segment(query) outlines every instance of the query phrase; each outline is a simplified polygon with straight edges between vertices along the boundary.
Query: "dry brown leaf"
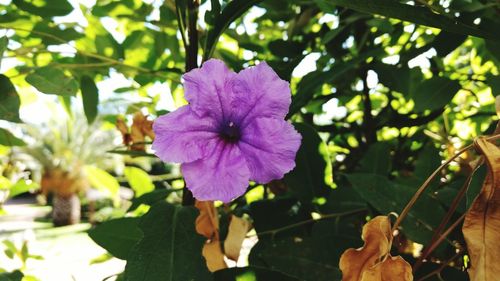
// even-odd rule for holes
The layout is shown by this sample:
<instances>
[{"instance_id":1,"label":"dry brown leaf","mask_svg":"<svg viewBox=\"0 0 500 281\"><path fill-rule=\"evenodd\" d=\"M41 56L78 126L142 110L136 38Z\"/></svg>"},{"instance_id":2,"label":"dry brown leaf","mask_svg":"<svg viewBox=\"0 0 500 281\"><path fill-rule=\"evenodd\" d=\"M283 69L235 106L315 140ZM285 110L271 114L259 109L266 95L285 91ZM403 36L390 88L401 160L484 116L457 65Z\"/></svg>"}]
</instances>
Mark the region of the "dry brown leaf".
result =
<instances>
[{"instance_id":1,"label":"dry brown leaf","mask_svg":"<svg viewBox=\"0 0 500 281\"><path fill-rule=\"evenodd\" d=\"M209 239L219 240L219 221L217 213L213 201L197 201L195 202L195 206L200 212L195 222L197 234L198 233L202 235Z\"/></svg>"},{"instance_id":2,"label":"dry brown leaf","mask_svg":"<svg viewBox=\"0 0 500 281\"><path fill-rule=\"evenodd\" d=\"M462 230L466 241L471 262L471 266L468 271L471 281L490 281L497 280L500 275L500 263L497 262L500 258L500 245L498 242L500 239L500 192L498 189L500 186L500 149L495 145L482 138L478 138L475 142L476 147L480 150L486 160L488 172L480 193L466 214Z\"/></svg>"},{"instance_id":3,"label":"dry brown leaf","mask_svg":"<svg viewBox=\"0 0 500 281\"><path fill-rule=\"evenodd\" d=\"M202 250L202 254L205 258L208 269L212 272L222 269L227 268L227 266L224 260L224 255L222 252L221 246L219 241L217 240L213 240L205 244Z\"/></svg>"},{"instance_id":4,"label":"dry brown leaf","mask_svg":"<svg viewBox=\"0 0 500 281\"><path fill-rule=\"evenodd\" d=\"M154 133L152 129L153 121L148 120L146 115L139 111L134 114L133 118L133 122L131 128L131 134L130 132L132 144L131 150L144 150L145 148L144 144L145 140L145 136L147 136L154 140Z\"/></svg>"},{"instance_id":5,"label":"dry brown leaf","mask_svg":"<svg viewBox=\"0 0 500 281\"><path fill-rule=\"evenodd\" d=\"M128 127L123 117L118 117L116 121L116 126L118 130L122 134L123 144L128 147L131 142L131 138Z\"/></svg>"},{"instance_id":6,"label":"dry brown leaf","mask_svg":"<svg viewBox=\"0 0 500 281\"><path fill-rule=\"evenodd\" d=\"M239 217L233 215L230 222L227 236L224 242L224 251L227 257L237 262L239 256L242 245L247 233L251 226L251 224L246 220Z\"/></svg>"},{"instance_id":7,"label":"dry brown leaf","mask_svg":"<svg viewBox=\"0 0 500 281\"><path fill-rule=\"evenodd\" d=\"M152 141L154 138L154 133L152 128L153 124L153 121L147 119L146 115L139 111L134 114L132 126L129 129L124 119L120 116L116 121L116 126L122 135L123 140L123 144L130 147L130 149L140 151L144 151L145 147L144 143L146 139L145 137L148 136Z\"/></svg>"},{"instance_id":8,"label":"dry brown leaf","mask_svg":"<svg viewBox=\"0 0 500 281\"><path fill-rule=\"evenodd\" d=\"M343 276L343 281L411 281L413 278L410 265L400 257L391 257L389 253L391 248L392 241L391 224L388 216L377 216L364 225L362 233L362 238L365 243L363 247L358 249L349 249L344 252L340 259L340 266Z\"/></svg>"},{"instance_id":9,"label":"dry brown leaf","mask_svg":"<svg viewBox=\"0 0 500 281\"><path fill-rule=\"evenodd\" d=\"M413 280L412 269L410 265L400 256L392 257L389 255L384 261L370 268L364 272L362 276L361 281L402 281Z\"/></svg>"}]
</instances>

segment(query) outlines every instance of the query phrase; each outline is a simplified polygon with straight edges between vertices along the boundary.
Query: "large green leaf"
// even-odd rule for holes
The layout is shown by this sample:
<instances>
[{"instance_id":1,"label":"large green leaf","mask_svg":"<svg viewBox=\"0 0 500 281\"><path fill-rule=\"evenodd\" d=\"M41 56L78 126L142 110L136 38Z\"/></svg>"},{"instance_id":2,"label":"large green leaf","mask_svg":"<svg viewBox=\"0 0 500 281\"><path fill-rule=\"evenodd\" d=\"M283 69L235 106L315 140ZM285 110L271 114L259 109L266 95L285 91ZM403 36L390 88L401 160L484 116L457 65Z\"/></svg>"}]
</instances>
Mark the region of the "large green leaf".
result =
<instances>
[{"instance_id":1,"label":"large green leaf","mask_svg":"<svg viewBox=\"0 0 500 281\"><path fill-rule=\"evenodd\" d=\"M29 13L43 17L47 17L62 16L69 14L73 9L72 5L66 0L39 0L35 1L19 0L13 0L12 3L16 5L20 9Z\"/></svg>"},{"instance_id":2,"label":"large green leaf","mask_svg":"<svg viewBox=\"0 0 500 281\"><path fill-rule=\"evenodd\" d=\"M271 269L279 271L304 281L323 281L340 280L340 271L337 266L326 262L319 257L313 246L313 239L309 238L305 238L297 239L293 237L276 240L264 240L260 241L253 247L249 257L249 263L253 266L267 267Z\"/></svg>"},{"instance_id":3,"label":"large green leaf","mask_svg":"<svg viewBox=\"0 0 500 281\"><path fill-rule=\"evenodd\" d=\"M0 281L19 281L23 280L24 275L23 274L21 271L17 270L10 272L0 273Z\"/></svg>"},{"instance_id":4,"label":"large green leaf","mask_svg":"<svg viewBox=\"0 0 500 281\"><path fill-rule=\"evenodd\" d=\"M302 136L302 140L301 145L296 157L296 167L284 177L284 181L295 196L304 202L309 203L315 198L323 197L327 195L331 188L333 180L331 163L326 145L319 136L313 127L304 123L295 123L294 126Z\"/></svg>"},{"instance_id":5,"label":"large green leaf","mask_svg":"<svg viewBox=\"0 0 500 281\"><path fill-rule=\"evenodd\" d=\"M129 207L128 212L132 211L138 208L141 204L148 205L152 205L160 201L165 200L165 199L170 193L176 191L173 189L158 189L151 192L142 195L133 199L132 201L132 205Z\"/></svg>"},{"instance_id":6,"label":"large green leaf","mask_svg":"<svg viewBox=\"0 0 500 281\"><path fill-rule=\"evenodd\" d=\"M0 145L9 146L25 146L26 144L24 141L16 137L11 133L7 130L3 128L0 128Z\"/></svg>"},{"instance_id":7,"label":"large green leaf","mask_svg":"<svg viewBox=\"0 0 500 281\"><path fill-rule=\"evenodd\" d=\"M153 191L155 187L151 179L147 173L140 168L132 167L125 167L124 174L131 187L135 192L135 196L138 197L146 193Z\"/></svg>"},{"instance_id":8,"label":"large green leaf","mask_svg":"<svg viewBox=\"0 0 500 281\"><path fill-rule=\"evenodd\" d=\"M359 172L379 174L380 175L388 175L391 168L391 154L390 156L391 148L388 142L378 142L371 145L365 153L359 163L360 163Z\"/></svg>"},{"instance_id":9,"label":"large green leaf","mask_svg":"<svg viewBox=\"0 0 500 281\"><path fill-rule=\"evenodd\" d=\"M1 119L13 122L21 122L19 115L20 100L15 88L7 76L0 74L0 119Z\"/></svg>"},{"instance_id":10,"label":"large green leaf","mask_svg":"<svg viewBox=\"0 0 500 281\"><path fill-rule=\"evenodd\" d=\"M406 94L409 92L410 82L410 69L406 66L400 66L390 65L382 63L378 63L373 65L373 67L376 72L378 76L379 81L384 85L392 90L396 91L400 93Z\"/></svg>"},{"instance_id":11,"label":"large green leaf","mask_svg":"<svg viewBox=\"0 0 500 281\"><path fill-rule=\"evenodd\" d=\"M443 107L450 103L453 98L458 91L461 87L458 81L443 77L431 77L433 78L424 81L417 86L414 93L411 94L415 103L414 110L418 112L421 112L425 110L435 110Z\"/></svg>"},{"instance_id":12,"label":"large green leaf","mask_svg":"<svg viewBox=\"0 0 500 281\"><path fill-rule=\"evenodd\" d=\"M219 15L214 15L215 20L213 28L209 30L207 36L204 50L203 59L206 60L211 57L215 48L219 38L230 24L256 4L264 0L234 0L229 2Z\"/></svg>"},{"instance_id":13,"label":"large green leaf","mask_svg":"<svg viewBox=\"0 0 500 281\"><path fill-rule=\"evenodd\" d=\"M461 18L457 18L452 15L445 15L439 14L427 8L419 7L400 3L399 1L387 0L379 0L375 1L369 0L332 0L329 2L361 12L372 14L377 14L410 22L436 28L455 33L475 36L498 41L500 40L497 33L493 32L494 28L482 28L476 25L463 22ZM329 0L318 0L316 1L325 2Z\"/></svg>"},{"instance_id":14,"label":"large green leaf","mask_svg":"<svg viewBox=\"0 0 500 281\"><path fill-rule=\"evenodd\" d=\"M379 175L366 173L356 173L347 175L348 180L359 195L378 210L381 214L388 214L392 212L400 213L413 195L418 186L408 186L403 184L395 183L384 177ZM438 201L425 192L419 199L409 213L407 218L403 222L402 226L405 233L408 237L414 241L425 244L431 238L433 229L439 224L441 219L445 213Z\"/></svg>"},{"instance_id":15,"label":"large green leaf","mask_svg":"<svg viewBox=\"0 0 500 281\"><path fill-rule=\"evenodd\" d=\"M190 280L203 281L211 279L201 252L206 239L196 233L195 226L195 222L198 212L194 207L185 207L174 205L164 202L160 202L151 207L149 211L143 218L140 223L140 227L144 233L143 237L130 253L125 270L125 280L136 281L186 281Z\"/></svg>"},{"instance_id":16,"label":"large green leaf","mask_svg":"<svg viewBox=\"0 0 500 281\"><path fill-rule=\"evenodd\" d=\"M301 235L307 233L309 228L305 225L278 232L274 234L269 233L276 229L311 219L310 213L302 207L302 204L297 199L289 198L276 198L271 200L261 200L251 203L249 207L249 213L253 220L253 225L259 237L259 240L265 240L269 238L276 238Z\"/></svg>"},{"instance_id":17,"label":"large green leaf","mask_svg":"<svg viewBox=\"0 0 500 281\"><path fill-rule=\"evenodd\" d=\"M83 106L84 110L88 123L92 123L97 116L98 112L98 108L99 98L98 89L93 79L85 75L80 79L80 84L82 95Z\"/></svg>"},{"instance_id":18,"label":"large green leaf","mask_svg":"<svg viewBox=\"0 0 500 281\"><path fill-rule=\"evenodd\" d=\"M221 270L214 272L214 281L268 281L272 280L287 281L299 281L299 279L290 276L280 272L267 269L259 267L250 266L248 267L237 267L229 268Z\"/></svg>"},{"instance_id":19,"label":"large green leaf","mask_svg":"<svg viewBox=\"0 0 500 281\"><path fill-rule=\"evenodd\" d=\"M110 220L96 226L88 231L89 236L98 244L114 256L121 259L127 259L131 250L139 241L142 238L143 234L139 227L139 222L140 218L132 217L125 218L121 218Z\"/></svg>"},{"instance_id":20,"label":"large green leaf","mask_svg":"<svg viewBox=\"0 0 500 281\"><path fill-rule=\"evenodd\" d=\"M65 96L71 96L75 95L78 89L78 84L76 80L71 77L65 75L65 73L60 69L52 67L44 67L37 69L32 73L26 76L26 81L33 86L39 91L47 94L51 94Z\"/></svg>"}]
</instances>

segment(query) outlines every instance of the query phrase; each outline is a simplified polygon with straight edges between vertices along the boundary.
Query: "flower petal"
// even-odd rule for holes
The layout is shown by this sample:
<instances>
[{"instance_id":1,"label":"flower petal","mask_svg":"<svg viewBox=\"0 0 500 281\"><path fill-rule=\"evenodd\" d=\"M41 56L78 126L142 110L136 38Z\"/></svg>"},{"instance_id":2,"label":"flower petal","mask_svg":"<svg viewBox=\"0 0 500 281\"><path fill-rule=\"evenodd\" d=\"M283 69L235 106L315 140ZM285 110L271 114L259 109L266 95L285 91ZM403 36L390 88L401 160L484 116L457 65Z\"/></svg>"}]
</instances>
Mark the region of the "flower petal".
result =
<instances>
[{"instance_id":1,"label":"flower petal","mask_svg":"<svg viewBox=\"0 0 500 281\"><path fill-rule=\"evenodd\" d=\"M194 69L183 75L185 91L185 97L192 107L193 111L200 117L211 116L219 120L225 120L228 113L226 113L230 107L231 91L231 80L237 75L233 71L229 70L221 60L211 59L204 63L200 68Z\"/></svg>"},{"instance_id":2,"label":"flower petal","mask_svg":"<svg viewBox=\"0 0 500 281\"><path fill-rule=\"evenodd\" d=\"M153 142L152 147L158 157L165 162L177 162L177 163L194 161L203 157L211 153L218 139L218 133L216 132L217 122L212 118L200 118L193 113L189 105L180 108L175 111L159 117L154 121L153 128L155 134L155 138Z\"/></svg>"},{"instance_id":3,"label":"flower petal","mask_svg":"<svg viewBox=\"0 0 500 281\"><path fill-rule=\"evenodd\" d=\"M250 173L244 158L237 145L219 141L212 154L206 158L189 163L184 163L181 167L186 183L187 188L191 190L195 198L201 201L210 200L220 200L224 202L228 202L237 197L241 196L247 189Z\"/></svg>"},{"instance_id":4,"label":"flower petal","mask_svg":"<svg viewBox=\"0 0 500 281\"><path fill-rule=\"evenodd\" d=\"M238 144L239 147L245 157L248 166L251 172L251 179L261 183L266 183L272 180L282 178L284 175L295 167L295 157L301 143L301 136L294 128L291 124L285 121L272 118L256 118L242 131L242 138Z\"/></svg>"},{"instance_id":5,"label":"flower petal","mask_svg":"<svg viewBox=\"0 0 500 281\"><path fill-rule=\"evenodd\" d=\"M232 107L238 111L233 110L233 117L234 121L239 123L242 127L246 126L252 120L257 117L268 117L282 119L287 115L291 101L291 95L289 83L279 78L272 68L268 66L266 62L262 62L256 66L246 69L239 72L232 83L233 98L232 99Z\"/></svg>"}]
</instances>

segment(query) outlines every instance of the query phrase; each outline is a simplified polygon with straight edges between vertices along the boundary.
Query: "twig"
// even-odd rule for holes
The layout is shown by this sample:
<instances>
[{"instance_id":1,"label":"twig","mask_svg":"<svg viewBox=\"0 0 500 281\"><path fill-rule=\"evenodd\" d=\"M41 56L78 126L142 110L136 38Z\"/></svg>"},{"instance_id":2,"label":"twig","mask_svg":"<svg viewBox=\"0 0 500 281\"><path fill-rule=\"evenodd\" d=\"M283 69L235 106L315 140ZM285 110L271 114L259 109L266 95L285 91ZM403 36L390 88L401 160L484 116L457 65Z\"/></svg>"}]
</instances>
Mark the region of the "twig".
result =
<instances>
[{"instance_id":1,"label":"twig","mask_svg":"<svg viewBox=\"0 0 500 281\"><path fill-rule=\"evenodd\" d=\"M357 209L345 212L328 214L324 215L317 219L310 219L292 224L278 228L261 232L255 234L255 235L260 236L270 234L273 236L277 234L279 232L297 227L308 224L314 222L327 219L335 218L352 215L355 214L360 213L367 210L366 208L360 208L358 209Z\"/></svg>"},{"instance_id":2,"label":"twig","mask_svg":"<svg viewBox=\"0 0 500 281\"><path fill-rule=\"evenodd\" d=\"M460 150L453 156L447 160L436 169L426 180L419 188L414 195L407 204L394 224L391 231L395 231L398 228L402 221L407 215L410 210L418 199L436 176L450 163L459 156L466 151L472 148L475 144L470 144ZM500 139L500 134L491 136L487 137L486 136L486 140L491 141L495 141Z\"/></svg>"},{"instance_id":3,"label":"twig","mask_svg":"<svg viewBox=\"0 0 500 281\"><path fill-rule=\"evenodd\" d=\"M413 267L413 271L416 271L422 264L424 259L432 252L432 248L440 234L451 218L465 194L469 186L475 171L481 166L482 162L481 160L474 168L467 177L464 183L456 197L454 199L447 213L443 219L440 224L436 229L429 243L429 247L425 248L422 254L417 260Z\"/></svg>"},{"instance_id":4,"label":"twig","mask_svg":"<svg viewBox=\"0 0 500 281\"><path fill-rule=\"evenodd\" d=\"M462 254L462 252L461 250L459 251L449 259L443 263L440 267L417 280L418 281L422 281L437 274L438 274L447 266L461 254Z\"/></svg>"}]
</instances>

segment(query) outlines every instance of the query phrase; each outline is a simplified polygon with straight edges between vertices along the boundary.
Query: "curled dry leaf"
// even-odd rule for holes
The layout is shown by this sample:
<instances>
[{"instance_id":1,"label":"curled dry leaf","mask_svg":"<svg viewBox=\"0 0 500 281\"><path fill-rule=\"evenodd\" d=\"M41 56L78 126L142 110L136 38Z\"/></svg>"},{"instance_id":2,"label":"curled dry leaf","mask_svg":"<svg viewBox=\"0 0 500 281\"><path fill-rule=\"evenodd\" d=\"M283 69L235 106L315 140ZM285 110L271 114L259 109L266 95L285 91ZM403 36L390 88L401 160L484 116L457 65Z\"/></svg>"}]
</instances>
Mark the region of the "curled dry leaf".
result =
<instances>
[{"instance_id":1,"label":"curled dry leaf","mask_svg":"<svg viewBox=\"0 0 500 281\"><path fill-rule=\"evenodd\" d=\"M139 111L135 113L133 117L133 122L130 131L123 118L118 118L116 122L116 126L122 135L124 145L129 146L133 150L140 151L144 151L145 147L144 143L147 135L152 141L154 138L154 133L152 128L153 124L153 121L147 119L146 115Z\"/></svg>"},{"instance_id":2,"label":"curled dry leaf","mask_svg":"<svg viewBox=\"0 0 500 281\"><path fill-rule=\"evenodd\" d=\"M239 256L242 245L247 233L251 226L251 224L246 220L242 218L233 215L230 222L229 227L228 233L225 241L224 242L224 250L227 257L237 262Z\"/></svg>"},{"instance_id":3,"label":"curled dry leaf","mask_svg":"<svg viewBox=\"0 0 500 281\"><path fill-rule=\"evenodd\" d=\"M500 239L500 191L497 189L500 188L500 149L495 145L482 138L475 140L475 145L482 154L486 160L488 172L480 193L466 214L462 230L466 241L471 262L471 266L468 271L471 281L490 281L497 280L500 275L500 263L497 262L500 258L500 245L498 242Z\"/></svg>"},{"instance_id":4,"label":"curled dry leaf","mask_svg":"<svg viewBox=\"0 0 500 281\"><path fill-rule=\"evenodd\" d=\"M207 243L203 246L202 253L206 261L207 266L210 272L212 272L226 268L227 268L227 266L224 260L224 255L222 251L220 242L217 240L211 240L211 241Z\"/></svg>"},{"instance_id":5,"label":"curled dry leaf","mask_svg":"<svg viewBox=\"0 0 500 281\"><path fill-rule=\"evenodd\" d=\"M202 254L205 258L208 269L212 272L225 268L228 268L224 260L224 255L222 251L219 239L219 221L217 212L213 201L196 201L195 206L200 212L195 222L195 228L198 233L209 239L202 249Z\"/></svg>"},{"instance_id":6,"label":"curled dry leaf","mask_svg":"<svg viewBox=\"0 0 500 281\"><path fill-rule=\"evenodd\" d=\"M377 216L364 225L362 233L362 238L365 243L363 247L358 249L348 249L342 255L340 261L340 266L343 276L343 281L412 281L413 279L411 266L400 257L391 257L389 253L391 248L392 241L391 224L388 216Z\"/></svg>"},{"instance_id":7,"label":"curled dry leaf","mask_svg":"<svg viewBox=\"0 0 500 281\"><path fill-rule=\"evenodd\" d=\"M214 239L219 240L219 221L217 213L213 201L196 201L195 206L200 212L195 222L196 228L197 233L204 236L209 239Z\"/></svg>"}]
</instances>

